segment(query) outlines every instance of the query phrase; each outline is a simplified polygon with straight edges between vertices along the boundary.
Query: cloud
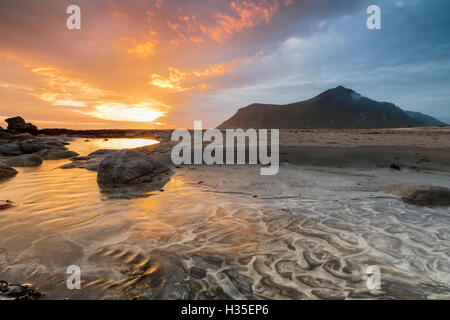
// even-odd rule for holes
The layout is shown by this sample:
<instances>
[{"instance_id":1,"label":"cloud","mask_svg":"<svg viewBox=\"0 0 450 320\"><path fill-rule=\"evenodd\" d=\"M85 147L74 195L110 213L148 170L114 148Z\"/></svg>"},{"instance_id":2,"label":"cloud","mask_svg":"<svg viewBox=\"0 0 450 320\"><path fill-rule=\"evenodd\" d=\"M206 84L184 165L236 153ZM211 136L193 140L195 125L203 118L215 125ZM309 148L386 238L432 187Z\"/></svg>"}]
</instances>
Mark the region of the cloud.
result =
<instances>
[{"instance_id":1,"label":"cloud","mask_svg":"<svg viewBox=\"0 0 450 320\"><path fill-rule=\"evenodd\" d=\"M171 90L175 92L182 92L195 89L204 90L211 89L212 85L201 82L204 78L215 77L230 73L237 67L242 67L255 61L259 57L264 56L264 51L261 50L252 56L244 58L238 58L230 62L225 62L217 64L211 65L207 68L202 70L181 70L173 67L168 69L169 75L167 76L163 76L159 74L152 74L149 83L154 86Z\"/></svg>"},{"instance_id":2,"label":"cloud","mask_svg":"<svg viewBox=\"0 0 450 320\"><path fill-rule=\"evenodd\" d=\"M232 14L215 13L216 24L212 27L202 26L200 27L203 33L218 42L222 42L226 40L236 33L251 29L264 22L268 24L280 6L277 0L265 0L261 1L241 1L231 2Z\"/></svg>"},{"instance_id":3,"label":"cloud","mask_svg":"<svg viewBox=\"0 0 450 320\"><path fill-rule=\"evenodd\" d=\"M0 2L0 105L0 114L17 113L31 120L52 121L73 127L92 126L148 128L157 122L174 127L190 127L193 119L207 119L206 125L215 125L244 105L256 102L282 103L301 100L337 84L343 84L374 98L393 101L404 107L440 116L448 114L448 65L450 42L446 32L450 27L448 16L449 2L445 0L426 1L420 0L378 0L382 13L382 30L372 31L366 29L366 9L371 0L147 0L131 1L109 0L78 0L82 13L82 30L74 32L65 28L65 12L70 0L52 1L13 0ZM126 105L137 115L148 109L164 115L164 122L159 118L151 124L147 122L121 121L116 119L150 119L157 114L150 112L139 116L126 116L124 109Z\"/></svg>"},{"instance_id":4,"label":"cloud","mask_svg":"<svg viewBox=\"0 0 450 320\"><path fill-rule=\"evenodd\" d=\"M101 119L115 121L144 122L150 122L164 115L169 108L171 107L154 99L145 99L144 101L136 102L131 98L112 91L98 88L89 82L84 80L71 77L68 71L54 66L36 66L34 62L24 60L8 55L6 59L22 63L23 67L27 69L30 75L37 75L40 84L39 88L31 89L25 88L28 94L52 105L56 107L61 106L74 108L72 111L87 115ZM23 87L5 83L2 83L0 87L7 89L24 89ZM80 110L79 108L83 109L87 108L89 110Z\"/></svg>"},{"instance_id":5,"label":"cloud","mask_svg":"<svg viewBox=\"0 0 450 320\"><path fill-rule=\"evenodd\" d=\"M155 52L156 45L156 41L147 41L143 43L138 43L133 47L126 51L130 54L135 55L141 58L146 58L149 56L153 55Z\"/></svg>"},{"instance_id":6,"label":"cloud","mask_svg":"<svg viewBox=\"0 0 450 320\"><path fill-rule=\"evenodd\" d=\"M187 42L192 42L199 45L205 41L205 37L217 42L221 44L235 35L252 29L263 23L268 24L277 12L280 6L279 0L256 0L252 1L242 0L227 2L230 4L221 11L213 9L213 13L200 20L196 14L186 14L179 16L175 22L167 21L169 28L178 38L172 40L172 44L180 45L180 41ZM287 6L293 4L289 0L282 3Z\"/></svg>"}]
</instances>

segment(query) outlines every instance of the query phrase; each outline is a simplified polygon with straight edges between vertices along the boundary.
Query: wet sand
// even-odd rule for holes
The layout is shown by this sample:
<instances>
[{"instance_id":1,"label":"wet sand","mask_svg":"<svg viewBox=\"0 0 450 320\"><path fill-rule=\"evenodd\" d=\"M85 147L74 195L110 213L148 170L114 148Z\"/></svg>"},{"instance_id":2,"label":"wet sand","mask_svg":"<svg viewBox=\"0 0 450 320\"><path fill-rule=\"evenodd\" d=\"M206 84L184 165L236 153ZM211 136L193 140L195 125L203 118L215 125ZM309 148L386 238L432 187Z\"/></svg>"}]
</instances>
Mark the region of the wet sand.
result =
<instances>
[{"instance_id":1,"label":"wet sand","mask_svg":"<svg viewBox=\"0 0 450 320\"><path fill-rule=\"evenodd\" d=\"M46 298L121 299L221 299L401 299L450 298L450 243L448 207L428 208L406 204L387 190L390 185L402 183L420 182L449 188L449 142L447 129L407 129L384 133L366 133L378 130L341 132L332 131L300 132L282 131L281 136L281 165L279 175L260 177L258 166L183 166L173 169L175 173L167 185L144 198L132 199L112 199L101 193L95 181L96 173L81 169L57 169L65 161L47 162L39 169L21 169L18 176L0 185L1 194L15 202L16 206L0 213L0 278L13 282L31 282L47 293ZM73 263L83 269L83 290L67 291L65 268ZM162 134L161 144L139 148L141 152L163 159L170 157L171 145L169 134ZM369 265L379 265L382 271L382 290L368 290L366 286L366 270ZM318 142L301 142L316 134L322 136ZM390 169L389 165L394 161L402 167L401 171ZM335 138L342 138L341 145L331 144Z\"/></svg>"}]
</instances>

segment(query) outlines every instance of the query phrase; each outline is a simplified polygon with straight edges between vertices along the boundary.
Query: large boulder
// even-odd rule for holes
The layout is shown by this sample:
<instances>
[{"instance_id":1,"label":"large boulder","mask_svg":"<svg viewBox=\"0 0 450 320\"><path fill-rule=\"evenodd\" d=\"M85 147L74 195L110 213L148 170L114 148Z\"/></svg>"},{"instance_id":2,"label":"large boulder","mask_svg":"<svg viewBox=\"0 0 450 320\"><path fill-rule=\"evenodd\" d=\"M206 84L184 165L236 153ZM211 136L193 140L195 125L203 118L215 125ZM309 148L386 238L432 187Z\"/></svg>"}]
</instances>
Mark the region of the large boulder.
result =
<instances>
[{"instance_id":1,"label":"large boulder","mask_svg":"<svg viewBox=\"0 0 450 320\"><path fill-rule=\"evenodd\" d=\"M35 153L44 160L58 160L70 158L80 155L77 153L69 150L57 149L45 149L37 152Z\"/></svg>"},{"instance_id":2,"label":"large boulder","mask_svg":"<svg viewBox=\"0 0 450 320\"><path fill-rule=\"evenodd\" d=\"M13 138L16 140L23 140L32 139L35 137L31 134L26 132L24 133L22 133L13 135Z\"/></svg>"},{"instance_id":3,"label":"large boulder","mask_svg":"<svg viewBox=\"0 0 450 320\"><path fill-rule=\"evenodd\" d=\"M450 206L450 189L445 188L431 185L424 185L409 183L403 184L398 184L391 187L391 192L401 198L401 200L407 203L420 206Z\"/></svg>"},{"instance_id":4,"label":"large boulder","mask_svg":"<svg viewBox=\"0 0 450 320\"><path fill-rule=\"evenodd\" d=\"M26 123L24 119L22 117L18 116L18 117L9 118L5 120L8 124L8 126L7 130L13 133L23 133L21 132L37 133L38 130L36 126L30 123Z\"/></svg>"},{"instance_id":5,"label":"large boulder","mask_svg":"<svg viewBox=\"0 0 450 320\"><path fill-rule=\"evenodd\" d=\"M169 167L158 161L148 157L134 150L127 150L129 149L115 152L109 155L102 160L99 165L97 178L98 184L132 184L149 183L153 182L158 174L170 171Z\"/></svg>"},{"instance_id":6,"label":"large boulder","mask_svg":"<svg viewBox=\"0 0 450 320\"><path fill-rule=\"evenodd\" d=\"M12 135L9 133L4 131L0 131L0 139L3 140L8 140L12 138Z\"/></svg>"},{"instance_id":7,"label":"large boulder","mask_svg":"<svg viewBox=\"0 0 450 320\"><path fill-rule=\"evenodd\" d=\"M98 171L99 166L101 161L106 157L111 154L118 151L111 149L101 149L86 155L88 156L73 157L71 162L63 165L59 167L62 169L83 168L91 171Z\"/></svg>"},{"instance_id":8,"label":"large boulder","mask_svg":"<svg viewBox=\"0 0 450 320\"><path fill-rule=\"evenodd\" d=\"M8 166L15 167L35 167L41 165L43 161L37 154L26 154L14 157L10 157L1 161Z\"/></svg>"},{"instance_id":9,"label":"large boulder","mask_svg":"<svg viewBox=\"0 0 450 320\"><path fill-rule=\"evenodd\" d=\"M47 149L47 148L43 141L36 139L28 139L30 140L25 140L20 142L20 146L22 149L24 153L29 154L37 152L42 150Z\"/></svg>"},{"instance_id":10,"label":"large boulder","mask_svg":"<svg viewBox=\"0 0 450 320\"><path fill-rule=\"evenodd\" d=\"M16 170L2 163L0 163L0 181L6 180L13 177L14 176L18 173Z\"/></svg>"},{"instance_id":11,"label":"large boulder","mask_svg":"<svg viewBox=\"0 0 450 320\"><path fill-rule=\"evenodd\" d=\"M0 154L6 156L17 156L22 154L23 153L22 148L21 148L19 143L14 142L10 142L8 143L4 143L0 144Z\"/></svg>"}]
</instances>

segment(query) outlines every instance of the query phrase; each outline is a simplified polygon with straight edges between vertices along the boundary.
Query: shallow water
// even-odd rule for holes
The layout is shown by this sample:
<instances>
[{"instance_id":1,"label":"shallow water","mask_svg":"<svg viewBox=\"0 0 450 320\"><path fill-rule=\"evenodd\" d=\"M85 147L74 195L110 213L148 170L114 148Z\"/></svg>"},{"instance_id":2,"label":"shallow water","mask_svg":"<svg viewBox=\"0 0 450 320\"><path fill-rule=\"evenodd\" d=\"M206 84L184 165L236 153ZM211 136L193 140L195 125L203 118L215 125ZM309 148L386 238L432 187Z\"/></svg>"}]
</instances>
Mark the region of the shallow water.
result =
<instances>
[{"instance_id":1,"label":"shallow water","mask_svg":"<svg viewBox=\"0 0 450 320\"><path fill-rule=\"evenodd\" d=\"M278 176L261 177L257 167L192 167L177 169L170 182L161 190L150 193L148 198L130 199L111 199L101 193L96 182L96 173L81 169L62 170L57 168L69 160L43 162L42 167L21 169L15 178L0 184L1 198L15 201L16 207L0 212L0 279L32 283L47 292L47 298L130 298L138 296L145 298L198 298L324 299L337 298L450 298L450 225L449 208L422 208L408 205L369 186L388 181L426 180L445 185L449 178L438 174L405 174L379 170L375 172L322 171L283 165ZM94 139L88 142L81 140L72 143L70 149L84 155L100 148L138 147L150 143L139 139ZM79 265L82 272L82 290L67 290L65 269L70 265ZM381 290L369 291L366 286L366 269L370 264L381 267Z\"/></svg>"}]
</instances>

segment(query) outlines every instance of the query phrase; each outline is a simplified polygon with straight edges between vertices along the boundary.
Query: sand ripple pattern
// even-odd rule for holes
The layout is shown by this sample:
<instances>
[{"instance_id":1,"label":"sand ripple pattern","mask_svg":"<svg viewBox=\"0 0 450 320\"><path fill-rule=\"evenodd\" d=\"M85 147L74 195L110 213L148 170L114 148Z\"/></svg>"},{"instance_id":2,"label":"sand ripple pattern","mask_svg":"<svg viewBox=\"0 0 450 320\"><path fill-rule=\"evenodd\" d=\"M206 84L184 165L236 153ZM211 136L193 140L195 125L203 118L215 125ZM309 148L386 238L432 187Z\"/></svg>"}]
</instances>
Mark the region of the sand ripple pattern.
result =
<instances>
[{"instance_id":1,"label":"sand ripple pattern","mask_svg":"<svg viewBox=\"0 0 450 320\"><path fill-rule=\"evenodd\" d=\"M62 163L46 163L42 168L21 173L15 179L0 185L1 195L19 204L0 214L0 277L10 281L31 282L47 292L49 298L76 298L219 299L223 298L246 299L265 299L450 298L450 218L447 208L428 209L414 207L388 197L333 198L328 196L311 199L276 194L271 197L254 197L246 191L216 188L208 182L193 180L189 173L179 171L165 187L144 199L109 199L100 193L95 181L95 174L80 169L68 170L54 169ZM67 291L65 269L70 265L79 265L82 270L82 290ZM366 286L366 270L369 265L378 265L382 272L382 290L369 291Z\"/></svg>"}]
</instances>

